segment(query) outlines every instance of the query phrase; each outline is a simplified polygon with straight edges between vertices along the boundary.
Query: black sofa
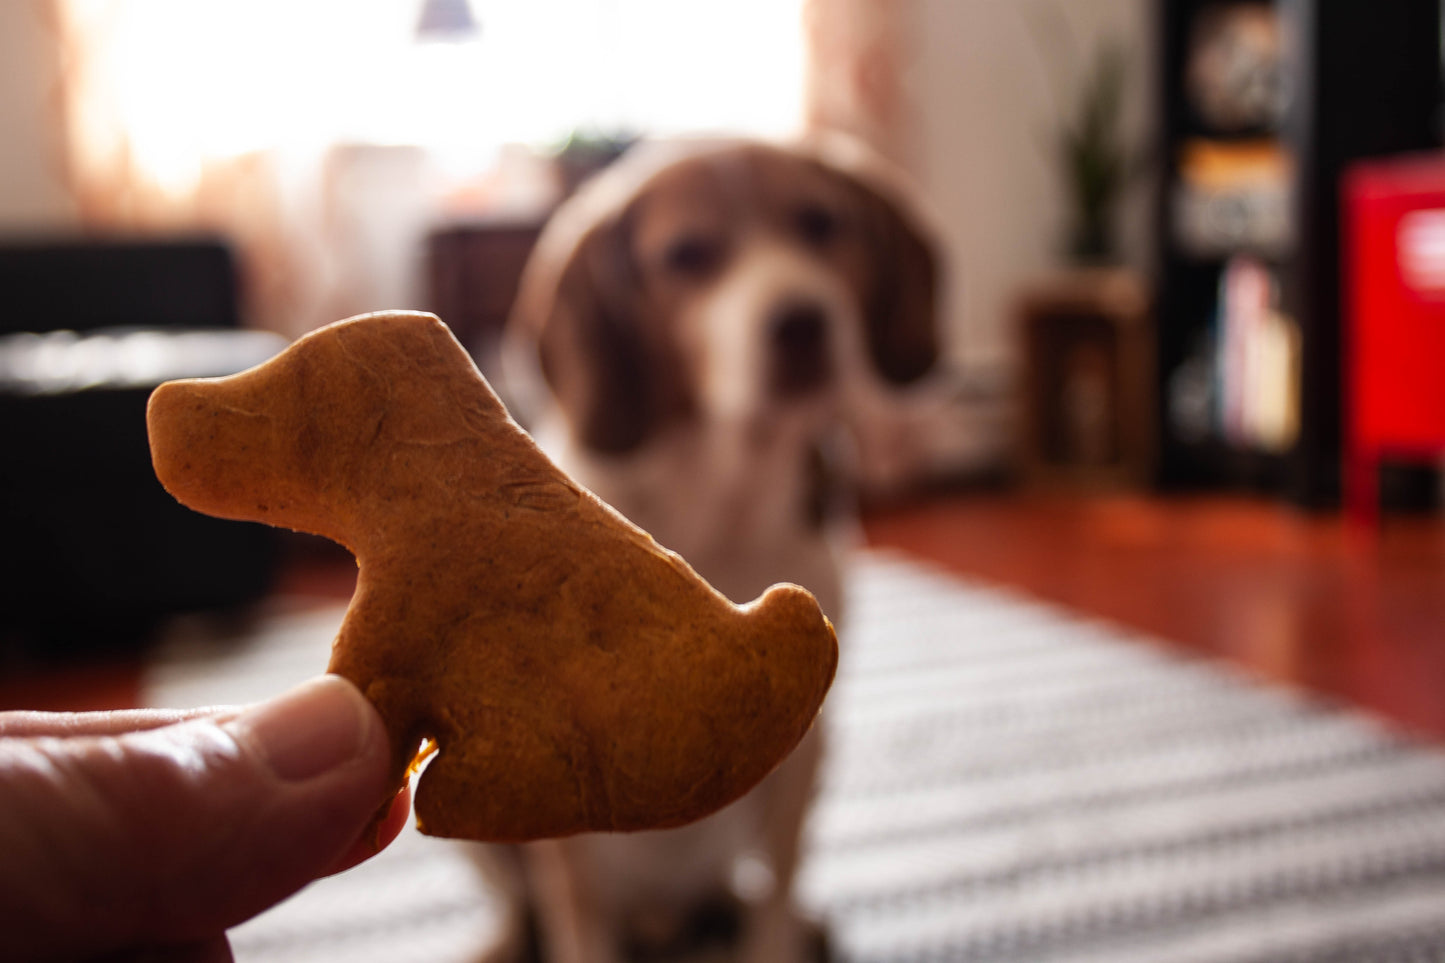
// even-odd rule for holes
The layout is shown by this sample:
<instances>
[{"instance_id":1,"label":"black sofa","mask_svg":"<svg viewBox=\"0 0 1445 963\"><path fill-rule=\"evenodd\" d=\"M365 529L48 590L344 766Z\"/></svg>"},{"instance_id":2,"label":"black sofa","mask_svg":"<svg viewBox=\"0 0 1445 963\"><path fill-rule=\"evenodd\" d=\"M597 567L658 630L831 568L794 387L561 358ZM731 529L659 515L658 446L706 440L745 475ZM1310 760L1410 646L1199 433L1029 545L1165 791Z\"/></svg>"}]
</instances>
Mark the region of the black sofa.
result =
<instances>
[{"instance_id":1,"label":"black sofa","mask_svg":"<svg viewBox=\"0 0 1445 963\"><path fill-rule=\"evenodd\" d=\"M241 608L261 597L272 583L278 549L277 534L265 527L204 517L180 506L159 486L151 467L143 412L154 384L171 377L223 375L257 363L285 344L279 337L239 328L236 269L228 246L213 239L186 239L161 242L68 240L0 242L0 658L12 662L125 652L145 643L165 617L177 612Z\"/></svg>"}]
</instances>

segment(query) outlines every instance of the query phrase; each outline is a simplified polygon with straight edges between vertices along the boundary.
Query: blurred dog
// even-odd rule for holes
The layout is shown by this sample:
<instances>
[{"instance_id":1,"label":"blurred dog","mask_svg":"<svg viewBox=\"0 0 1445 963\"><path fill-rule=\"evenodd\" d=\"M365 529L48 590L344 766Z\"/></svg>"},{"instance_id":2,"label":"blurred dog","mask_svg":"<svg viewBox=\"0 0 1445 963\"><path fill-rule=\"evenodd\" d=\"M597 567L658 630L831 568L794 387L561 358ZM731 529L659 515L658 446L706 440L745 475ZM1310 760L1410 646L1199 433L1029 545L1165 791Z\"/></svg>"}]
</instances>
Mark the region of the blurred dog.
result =
<instances>
[{"instance_id":1,"label":"blurred dog","mask_svg":"<svg viewBox=\"0 0 1445 963\"><path fill-rule=\"evenodd\" d=\"M515 363L517 344L531 347L547 396L520 405L539 411L532 428L565 470L686 559L719 590L736 601L748 601L777 580L805 585L837 623L844 605L839 553L850 518L841 481L861 462L884 478L906 461L908 438L895 393L932 369L938 354L935 313L937 262L931 232L898 179L858 149L835 142L784 147L749 141L666 143L635 148L562 206L546 227L522 279L508 334ZM817 726L792 757L749 796L702 823L676 830L623 836L586 836L536 845L528 852L529 893L551 959L584 963L632 960L730 959L776 963L817 957L817 934L796 909L791 894L804 816L813 791L823 739Z\"/></svg>"}]
</instances>

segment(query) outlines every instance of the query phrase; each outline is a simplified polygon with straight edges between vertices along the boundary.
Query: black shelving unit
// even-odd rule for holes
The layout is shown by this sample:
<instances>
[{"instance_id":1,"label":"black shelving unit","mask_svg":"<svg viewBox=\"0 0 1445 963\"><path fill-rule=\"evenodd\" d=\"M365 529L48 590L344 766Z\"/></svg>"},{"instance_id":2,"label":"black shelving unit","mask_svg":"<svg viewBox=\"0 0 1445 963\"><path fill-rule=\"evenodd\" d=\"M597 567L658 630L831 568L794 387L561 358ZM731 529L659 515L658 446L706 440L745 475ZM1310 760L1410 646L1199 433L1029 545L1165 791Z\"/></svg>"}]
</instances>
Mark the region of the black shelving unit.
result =
<instances>
[{"instance_id":1,"label":"black shelving unit","mask_svg":"<svg viewBox=\"0 0 1445 963\"><path fill-rule=\"evenodd\" d=\"M1159 12L1161 93L1157 303L1158 473L1163 488L1244 488L1281 495L1305 506L1325 506L1338 501L1342 413L1339 180L1355 159L1435 148L1440 144L1441 49L1439 0L1162 0Z\"/></svg>"}]
</instances>

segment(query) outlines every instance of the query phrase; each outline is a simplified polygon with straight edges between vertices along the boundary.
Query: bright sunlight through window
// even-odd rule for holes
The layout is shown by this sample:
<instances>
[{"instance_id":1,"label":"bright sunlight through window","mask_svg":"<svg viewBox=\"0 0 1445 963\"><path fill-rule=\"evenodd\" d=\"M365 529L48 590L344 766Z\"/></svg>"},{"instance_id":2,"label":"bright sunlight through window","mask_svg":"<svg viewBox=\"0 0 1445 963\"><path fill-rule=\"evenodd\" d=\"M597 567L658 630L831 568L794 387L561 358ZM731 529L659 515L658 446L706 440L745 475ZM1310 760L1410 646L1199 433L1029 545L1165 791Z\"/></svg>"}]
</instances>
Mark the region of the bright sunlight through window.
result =
<instances>
[{"instance_id":1,"label":"bright sunlight through window","mask_svg":"<svg viewBox=\"0 0 1445 963\"><path fill-rule=\"evenodd\" d=\"M96 115L119 120L131 162L158 184L181 190L197 178L206 161L260 150L309 151L334 143L412 144L428 148L448 167L476 170L486 165L503 143L554 143L572 132L673 134L708 130L783 136L800 126L804 51L799 0L470 0L476 31L444 42L418 40L418 0L70 0L66 12L89 41L86 70L101 79ZM93 131L98 150L105 136L99 122L88 132L84 113L76 119L82 137Z\"/></svg>"}]
</instances>

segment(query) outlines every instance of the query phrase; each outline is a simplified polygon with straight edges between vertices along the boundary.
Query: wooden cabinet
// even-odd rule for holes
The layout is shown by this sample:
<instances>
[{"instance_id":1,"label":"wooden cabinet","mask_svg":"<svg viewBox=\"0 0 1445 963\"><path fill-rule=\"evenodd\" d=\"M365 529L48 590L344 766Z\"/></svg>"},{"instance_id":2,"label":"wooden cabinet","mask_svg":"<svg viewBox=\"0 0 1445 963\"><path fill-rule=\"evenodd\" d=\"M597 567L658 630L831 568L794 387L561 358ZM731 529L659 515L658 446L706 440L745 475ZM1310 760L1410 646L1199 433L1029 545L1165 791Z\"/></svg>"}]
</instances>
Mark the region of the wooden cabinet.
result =
<instances>
[{"instance_id":1,"label":"wooden cabinet","mask_svg":"<svg viewBox=\"0 0 1445 963\"><path fill-rule=\"evenodd\" d=\"M1096 268L1062 272L1028 285L1019 304L1019 321L1026 375L1022 456L1024 470L1031 482L1101 488L1140 485L1148 481L1152 460L1151 352L1148 301L1142 280L1128 270Z\"/></svg>"}]
</instances>

